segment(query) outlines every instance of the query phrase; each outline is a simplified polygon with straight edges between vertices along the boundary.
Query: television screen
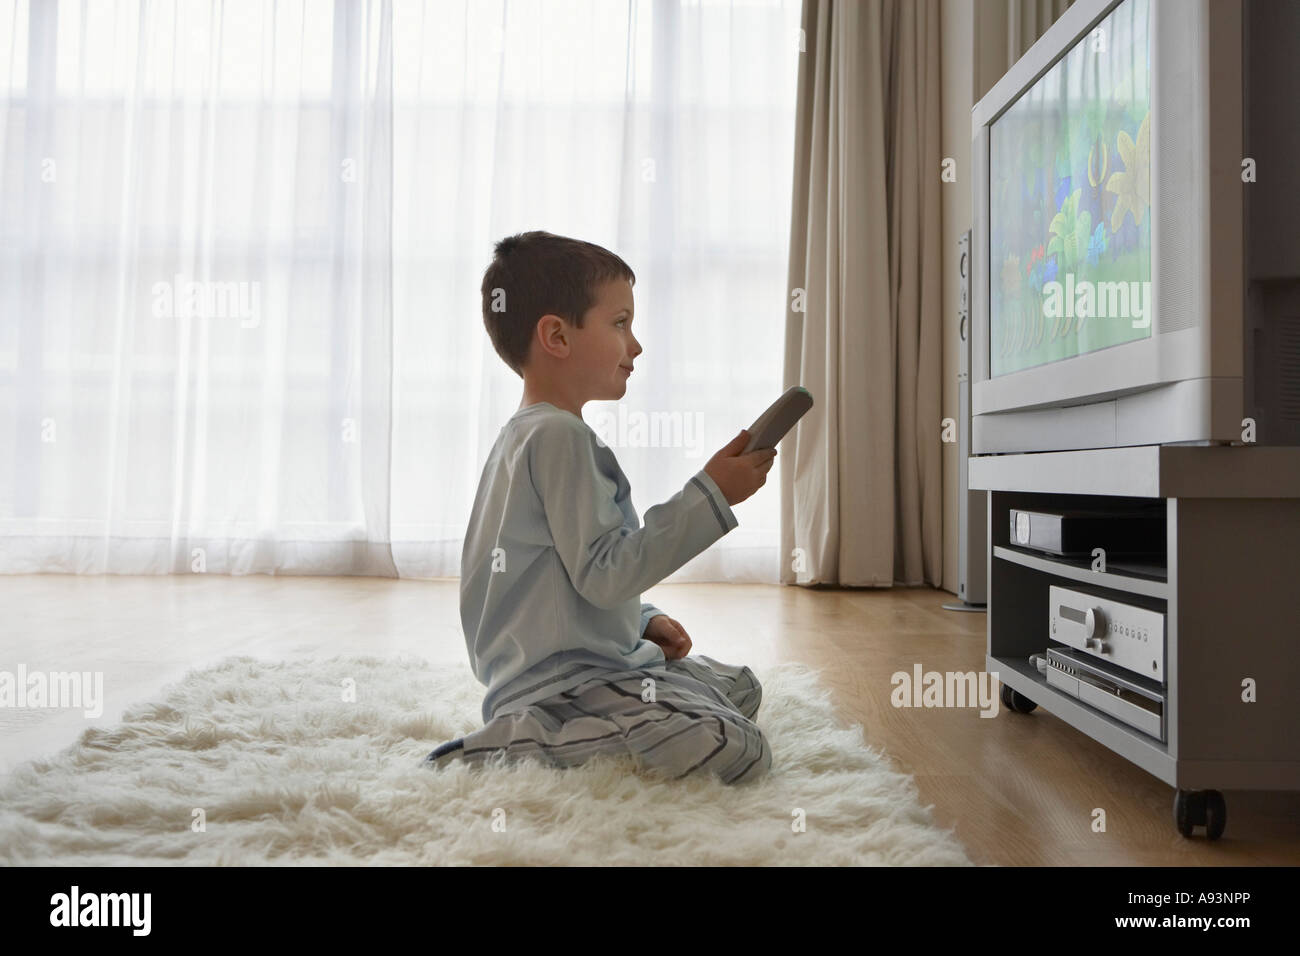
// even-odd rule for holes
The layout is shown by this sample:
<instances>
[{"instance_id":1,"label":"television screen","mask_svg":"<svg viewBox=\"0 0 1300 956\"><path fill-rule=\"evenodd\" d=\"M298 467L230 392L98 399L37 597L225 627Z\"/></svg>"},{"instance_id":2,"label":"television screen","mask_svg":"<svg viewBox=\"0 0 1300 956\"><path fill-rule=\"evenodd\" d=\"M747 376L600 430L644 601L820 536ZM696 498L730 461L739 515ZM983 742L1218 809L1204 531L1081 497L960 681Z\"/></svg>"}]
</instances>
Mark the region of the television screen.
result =
<instances>
[{"instance_id":1,"label":"television screen","mask_svg":"<svg viewBox=\"0 0 1300 956\"><path fill-rule=\"evenodd\" d=\"M1149 9L1147 0L1125 0L1081 39L990 126L990 377L999 376L1151 336L1150 81Z\"/></svg>"}]
</instances>

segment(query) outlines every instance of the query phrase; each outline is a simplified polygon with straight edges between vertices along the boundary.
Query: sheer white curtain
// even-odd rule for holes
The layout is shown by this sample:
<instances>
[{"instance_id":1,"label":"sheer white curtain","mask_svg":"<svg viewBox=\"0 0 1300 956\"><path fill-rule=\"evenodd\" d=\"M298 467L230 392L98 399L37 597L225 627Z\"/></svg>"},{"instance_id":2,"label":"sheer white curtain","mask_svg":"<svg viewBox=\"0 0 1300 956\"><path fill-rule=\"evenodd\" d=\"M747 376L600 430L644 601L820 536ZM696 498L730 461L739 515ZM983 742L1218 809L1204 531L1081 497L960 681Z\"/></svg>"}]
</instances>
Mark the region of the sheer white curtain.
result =
<instances>
[{"instance_id":1,"label":"sheer white curtain","mask_svg":"<svg viewBox=\"0 0 1300 956\"><path fill-rule=\"evenodd\" d=\"M672 494L780 391L800 0L761 3L346 0L311 2L0 2L0 572L458 574L463 533L486 452L518 403L522 385L493 352L482 326L478 289L496 238L537 227L603 244L637 271L635 329L645 349L622 402L588 404L585 418L616 449L641 512ZM669 580L777 581L779 500L775 482L736 509L741 525Z\"/></svg>"},{"instance_id":2,"label":"sheer white curtain","mask_svg":"<svg viewBox=\"0 0 1300 956\"><path fill-rule=\"evenodd\" d=\"M0 270L0 517L3 521L3 570L95 573L322 571L394 574L388 541L391 395L391 16L385 3L36 3L0 3L0 77L6 85L0 115Z\"/></svg>"}]
</instances>

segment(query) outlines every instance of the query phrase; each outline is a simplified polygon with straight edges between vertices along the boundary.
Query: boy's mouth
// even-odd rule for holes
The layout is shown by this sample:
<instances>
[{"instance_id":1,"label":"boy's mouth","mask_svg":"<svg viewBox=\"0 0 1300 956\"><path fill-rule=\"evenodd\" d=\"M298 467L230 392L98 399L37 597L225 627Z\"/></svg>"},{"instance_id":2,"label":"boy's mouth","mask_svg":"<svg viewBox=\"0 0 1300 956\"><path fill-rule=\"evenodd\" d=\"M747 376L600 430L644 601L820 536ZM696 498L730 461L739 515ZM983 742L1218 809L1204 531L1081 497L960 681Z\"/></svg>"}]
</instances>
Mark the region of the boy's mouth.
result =
<instances>
[{"instance_id":1,"label":"boy's mouth","mask_svg":"<svg viewBox=\"0 0 1300 956\"><path fill-rule=\"evenodd\" d=\"M629 373L629 376L633 372L633 368L629 366L620 365L619 367Z\"/></svg>"}]
</instances>

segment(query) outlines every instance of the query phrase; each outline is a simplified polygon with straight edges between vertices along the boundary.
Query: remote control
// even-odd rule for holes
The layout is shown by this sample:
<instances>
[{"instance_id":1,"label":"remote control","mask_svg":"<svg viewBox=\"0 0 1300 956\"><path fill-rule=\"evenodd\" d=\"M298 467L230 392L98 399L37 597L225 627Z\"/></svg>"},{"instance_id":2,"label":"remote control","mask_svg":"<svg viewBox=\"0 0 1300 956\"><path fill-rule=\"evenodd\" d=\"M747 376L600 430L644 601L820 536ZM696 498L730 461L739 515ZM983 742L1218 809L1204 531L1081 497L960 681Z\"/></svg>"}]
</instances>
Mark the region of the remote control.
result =
<instances>
[{"instance_id":1,"label":"remote control","mask_svg":"<svg viewBox=\"0 0 1300 956\"><path fill-rule=\"evenodd\" d=\"M794 386L788 390L763 412L749 429L750 439L742 454L775 447L785 435L813 405L813 399L808 390L800 386Z\"/></svg>"}]
</instances>

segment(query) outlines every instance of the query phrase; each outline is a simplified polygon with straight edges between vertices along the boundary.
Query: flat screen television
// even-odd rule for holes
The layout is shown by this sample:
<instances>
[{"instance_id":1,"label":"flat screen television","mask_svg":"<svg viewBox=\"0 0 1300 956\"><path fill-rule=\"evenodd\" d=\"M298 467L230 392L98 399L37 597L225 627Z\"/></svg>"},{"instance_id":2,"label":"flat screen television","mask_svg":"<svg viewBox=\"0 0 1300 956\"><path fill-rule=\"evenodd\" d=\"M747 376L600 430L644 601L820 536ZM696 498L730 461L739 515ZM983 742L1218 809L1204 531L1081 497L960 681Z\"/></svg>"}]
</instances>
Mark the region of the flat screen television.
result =
<instances>
[{"instance_id":1,"label":"flat screen television","mask_svg":"<svg viewBox=\"0 0 1300 956\"><path fill-rule=\"evenodd\" d=\"M972 455L1155 444L1300 444L1300 189L1294 186L1300 169L1300 5L1249 0L1077 0L973 109L972 355L971 359Z\"/></svg>"}]
</instances>

